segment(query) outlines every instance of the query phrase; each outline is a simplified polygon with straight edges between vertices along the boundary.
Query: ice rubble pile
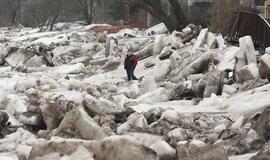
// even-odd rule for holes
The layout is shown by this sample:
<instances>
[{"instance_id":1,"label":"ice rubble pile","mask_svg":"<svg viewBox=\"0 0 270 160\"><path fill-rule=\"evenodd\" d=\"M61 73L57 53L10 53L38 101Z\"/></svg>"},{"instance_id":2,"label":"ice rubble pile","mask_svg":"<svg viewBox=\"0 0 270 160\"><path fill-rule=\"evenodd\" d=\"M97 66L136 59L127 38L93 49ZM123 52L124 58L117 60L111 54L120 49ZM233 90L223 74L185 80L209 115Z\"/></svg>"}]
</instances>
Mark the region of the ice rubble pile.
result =
<instances>
[{"instance_id":1,"label":"ice rubble pile","mask_svg":"<svg viewBox=\"0 0 270 160\"><path fill-rule=\"evenodd\" d=\"M269 121L270 87L269 83L270 63L269 47L264 55L259 54L255 49L250 35L239 39L240 47L226 45L222 36L213 33L194 25L189 25L180 32L169 33L163 23L143 31L136 29L124 29L115 34L97 33L91 31L92 26L72 26L58 29L52 32L40 32L36 29L24 28L20 30L9 30L5 28L0 28L0 37L5 37L0 45L0 137L0 157L15 159L46 160L50 159L59 160L81 159L112 160L190 159L210 160L247 159L251 157L256 160L269 157L270 131ZM123 59L128 49L132 49L140 58L139 64L135 72L142 77L142 81L127 82L123 65Z\"/></svg>"}]
</instances>

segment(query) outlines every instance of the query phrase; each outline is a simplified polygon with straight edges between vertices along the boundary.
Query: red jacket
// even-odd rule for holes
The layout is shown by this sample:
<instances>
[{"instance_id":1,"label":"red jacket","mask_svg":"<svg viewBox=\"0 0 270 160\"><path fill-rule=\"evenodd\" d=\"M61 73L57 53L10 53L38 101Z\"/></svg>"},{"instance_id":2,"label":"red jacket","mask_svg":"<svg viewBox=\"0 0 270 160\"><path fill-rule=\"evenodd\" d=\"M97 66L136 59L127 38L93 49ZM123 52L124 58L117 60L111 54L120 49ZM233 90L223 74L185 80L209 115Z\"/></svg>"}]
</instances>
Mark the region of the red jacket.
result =
<instances>
[{"instance_id":1,"label":"red jacket","mask_svg":"<svg viewBox=\"0 0 270 160\"><path fill-rule=\"evenodd\" d=\"M135 69L136 66L138 62L138 56L137 56L133 54L129 55L127 55L125 59L124 65L125 69Z\"/></svg>"}]
</instances>

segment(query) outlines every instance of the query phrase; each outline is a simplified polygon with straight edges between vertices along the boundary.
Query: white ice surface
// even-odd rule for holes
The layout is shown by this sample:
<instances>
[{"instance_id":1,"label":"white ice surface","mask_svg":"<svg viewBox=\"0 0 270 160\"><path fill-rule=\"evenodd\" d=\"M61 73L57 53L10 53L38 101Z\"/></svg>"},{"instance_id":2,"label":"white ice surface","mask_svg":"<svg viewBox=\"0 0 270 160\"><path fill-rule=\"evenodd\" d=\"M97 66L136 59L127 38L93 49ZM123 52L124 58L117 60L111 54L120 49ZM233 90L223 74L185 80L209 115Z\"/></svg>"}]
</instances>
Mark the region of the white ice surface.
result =
<instances>
[{"instance_id":1,"label":"white ice surface","mask_svg":"<svg viewBox=\"0 0 270 160\"><path fill-rule=\"evenodd\" d=\"M270 102L270 84L267 84L267 85L248 91L232 96L232 97L225 100L222 106L222 109L225 109L223 110L230 113L234 113L240 116L244 114L250 115L248 114L253 114L264 109L264 108L269 106Z\"/></svg>"},{"instance_id":2,"label":"white ice surface","mask_svg":"<svg viewBox=\"0 0 270 160\"><path fill-rule=\"evenodd\" d=\"M126 78L126 72L124 69L123 63L114 71L108 72L94 75L88 78L86 78L82 81L92 84L99 85L103 83L104 82L121 82L128 78ZM144 63L148 61L147 60L151 59L151 57L146 59L139 61L134 73L138 78L142 76L144 76L144 77L153 75L154 67L150 68L145 68ZM123 59L122 61L124 61Z\"/></svg>"},{"instance_id":3,"label":"white ice surface","mask_svg":"<svg viewBox=\"0 0 270 160\"><path fill-rule=\"evenodd\" d=\"M58 35L54 37L46 37L40 38L34 41L33 43L35 44L39 44L41 43L47 45L47 46L51 44L61 44L67 41L67 35L65 34L61 34L63 35Z\"/></svg>"},{"instance_id":4,"label":"white ice surface","mask_svg":"<svg viewBox=\"0 0 270 160\"><path fill-rule=\"evenodd\" d=\"M218 107L214 107L210 106L206 107L206 106L204 107L197 105L196 106L191 103L193 102L184 100L182 101L172 101L159 103L153 104L141 104L133 106L131 108L138 112L145 112L153 108L160 107L160 108L169 109L173 109L178 112L181 113L195 113L200 112L209 113L218 112L223 113L224 111L218 109Z\"/></svg>"},{"instance_id":5,"label":"white ice surface","mask_svg":"<svg viewBox=\"0 0 270 160\"><path fill-rule=\"evenodd\" d=\"M256 155L258 153L250 153L248 154L243 155L233 156L229 157L229 160L248 160L252 157Z\"/></svg>"},{"instance_id":6,"label":"white ice surface","mask_svg":"<svg viewBox=\"0 0 270 160\"><path fill-rule=\"evenodd\" d=\"M0 153L0 160L19 160L16 154L14 153Z\"/></svg>"},{"instance_id":7,"label":"white ice surface","mask_svg":"<svg viewBox=\"0 0 270 160\"><path fill-rule=\"evenodd\" d=\"M59 32L40 32L36 33L32 33L21 36L17 38L12 39L12 41L13 41L17 42L26 40L30 38L35 38L39 39L40 38L54 35L58 33Z\"/></svg>"},{"instance_id":8,"label":"white ice surface","mask_svg":"<svg viewBox=\"0 0 270 160\"><path fill-rule=\"evenodd\" d=\"M235 65L235 59L236 53L241 49L238 47L230 47L228 48L227 48L225 52L223 54L224 57L222 61L217 65L219 70L222 71L226 70L227 69L233 70Z\"/></svg>"}]
</instances>

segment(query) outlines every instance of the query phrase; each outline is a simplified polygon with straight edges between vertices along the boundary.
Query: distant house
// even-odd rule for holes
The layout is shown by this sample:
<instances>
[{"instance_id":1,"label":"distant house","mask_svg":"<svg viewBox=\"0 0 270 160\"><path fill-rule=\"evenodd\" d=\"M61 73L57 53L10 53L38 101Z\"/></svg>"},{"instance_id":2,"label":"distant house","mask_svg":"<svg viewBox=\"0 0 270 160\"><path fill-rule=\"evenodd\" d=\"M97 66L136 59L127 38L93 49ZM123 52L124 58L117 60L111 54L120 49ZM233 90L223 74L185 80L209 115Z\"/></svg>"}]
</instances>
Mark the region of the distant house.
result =
<instances>
[{"instance_id":1,"label":"distant house","mask_svg":"<svg viewBox=\"0 0 270 160\"><path fill-rule=\"evenodd\" d=\"M266 0L255 0L254 3L254 8L256 8L264 17L266 14L265 10L266 6L265 7Z\"/></svg>"}]
</instances>

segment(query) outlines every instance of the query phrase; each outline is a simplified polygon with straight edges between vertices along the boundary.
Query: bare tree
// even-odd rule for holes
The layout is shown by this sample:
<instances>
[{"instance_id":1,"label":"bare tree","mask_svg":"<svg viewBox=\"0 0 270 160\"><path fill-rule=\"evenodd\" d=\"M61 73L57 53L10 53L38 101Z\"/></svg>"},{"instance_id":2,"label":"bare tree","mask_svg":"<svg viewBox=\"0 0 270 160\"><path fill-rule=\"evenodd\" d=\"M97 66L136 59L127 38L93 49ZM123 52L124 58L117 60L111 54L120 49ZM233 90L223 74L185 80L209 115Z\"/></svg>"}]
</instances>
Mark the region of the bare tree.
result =
<instances>
[{"instance_id":1,"label":"bare tree","mask_svg":"<svg viewBox=\"0 0 270 160\"><path fill-rule=\"evenodd\" d=\"M21 20L21 0L11 0L12 6L12 23L10 23L14 26L18 26L20 24Z\"/></svg>"},{"instance_id":2,"label":"bare tree","mask_svg":"<svg viewBox=\"0 0 270 160\"><path fill-rule=\"evenodd\" d=\"M143 9L149 13L154 17L165 23L169 30L171 31L183 28L188 22L184 13L178 0L168 0L168 2L174 14L174 16L172 16L168 15L166 11L163 10L162 4L161 0L139 0L140 4Z\"/></svg>"},{"instance_id":3,"label":"bare tree","mask_svg":"<svg viewBox=\"0 0 270 160\"><path fill-rule=\"evenodd\" d=\"M232 20L234 13L239 7L239 1L235 0L227 0L225 1L215 1L214 4L212 12L211 25L210 29L214 32L218 33L222 33L224 34L228 33L228 30Z\"/></svg>"},{"instance_id":4,"label":"bare tree","mask_svg":"<svg viewBox=\"0 0 270 160\"><path fill-rule=\"evenodd\" d=\"M65 0L34 0L36 1L32 1L31 6L33 14L35 20L41 30L45 30L49 29L51 32L53 29L54 25L57 21L59 17L64 6L64 4Z\"/></svg>"},{"instance_id":5,"label":"bare tree","mask_svg":"<svg viewBox=\"0 0 270 160\"><path fill-rule=\"evenodd\" d=\"M41 30L46 30L53 29L54 24L58 21L62 21L85 20L89 24L93 22L100 23L104 23L119 24L123 17L123 7L122 0L0 0L0 26L10 26L15 25L22 24L28 27L40 27Z\"/></svg>"},{"instance_id":6,"label":"bare tree","mask_svg":"<svg viewBox=\"0 0 270 160\"><path fill-rule=\"evenodd\" d=\"M93 11L94 4L94 1L96 0L78 0L79 6L80 9L84 20L85 20L87 24L92 24L93 16L94 9Z\"/></svg>"},{"instance_id":7,"label":"bare tree","mask_svg":"<svg viewBox=\"0 0 270 160\"><path fill-rule=\"evenodd\" d=\"M106 8L104 6L105 5L109 3L105 0L75 0L78 1L78 6L80 10L80 11L83 19L83 21L84 19L87 24L92 24L93 22L93 20L97 13L95 12L95 8L97 8L98 7L101 12L105 10L102 9ZM105 13L103 13L103 16L105 16ZM98 17L101 18L103 17ZM103 3L103 6L102 5Z\"/></svg>"},{"instance_id":8,"label":"bare tree","mask_svg":"<svg viewBox=\"0 0 270 160\"><path fill-rule=\"evenodd\" d=\"M21 20L21 0L2 0L0 5L2 11L3 10L4 10L4 15L0 15L4 17L1 17L2 20L2 18L4 19L8 19L10 25L14 26L18 26L20 24Z\"/></svg>"},{"instance_id":9,"label":"bare tree","mask_svg":"<svg viewBox=\"0 0 270 160\"><path fill-rule=\"evenodd\" d=\"M50 18L50 4L48 3L41 3L41 1L32 1L30 5L31 10L35 25L39 27L41 31L43 30L47 30L49 27L49 25L47 25L48 19L49 16ZM45 27L47 28L44 28Z\"/></svg>"},{"instance_id":10,"label":"bare tree","mask_svg":"<svg viewBox=\"0 0 270 160\"><path fill-rule=\"evenodd\" d=\"M64 0L53 0L53 1L55 4L51 18L50 27L50 31L52 31L54 26L54 25L59 17L62 10L64 4Z\"/></svg>"},{"instance_id":11,"label":"bare tree","mask_svg":"<svg viewBox=\"0 0 270 160\"><path fill-rule=\"evenodd\" d=\"M257 11L254 7L254 0L230 0L222 1L218 0L214 2L211 19L211 23L210 28L213 32L226 34L228 33L230 28L229 28L234 16L234 13L240 11L246 11L253 12L257 12Z\"/></svg>"}]
</instances>

